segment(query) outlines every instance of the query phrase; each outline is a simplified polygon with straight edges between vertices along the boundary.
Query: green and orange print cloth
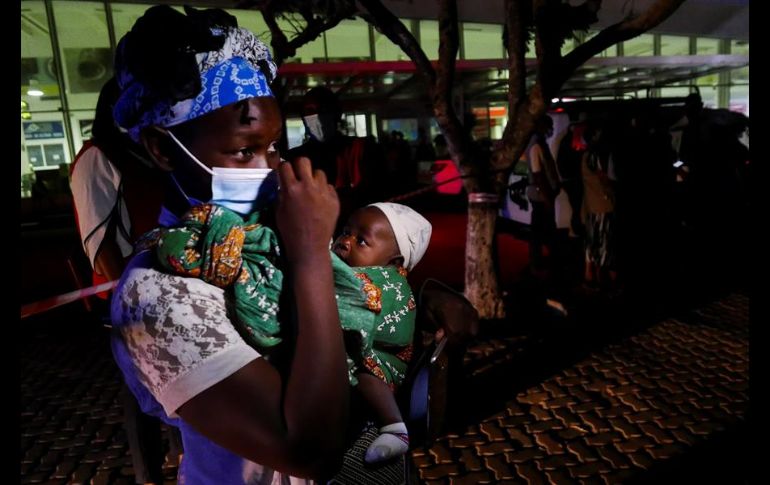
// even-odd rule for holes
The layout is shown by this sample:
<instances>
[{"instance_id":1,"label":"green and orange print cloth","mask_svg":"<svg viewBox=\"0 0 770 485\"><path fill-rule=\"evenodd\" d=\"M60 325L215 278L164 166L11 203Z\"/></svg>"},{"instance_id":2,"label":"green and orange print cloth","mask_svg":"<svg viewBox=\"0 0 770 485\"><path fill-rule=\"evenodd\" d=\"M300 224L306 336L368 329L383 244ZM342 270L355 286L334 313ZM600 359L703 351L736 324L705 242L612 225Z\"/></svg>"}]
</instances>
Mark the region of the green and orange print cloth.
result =
<instances>
[{"instance_id":1,"label":"green and orange print cloth","mask_svg":"<svg viewBox=\"0 0 770 485\"><path fill-rule=\"evenodd\" d=\"M249 344L262 351L278 345L281 341L278 317L279 301L283 287L282 264L277 236L271 228L261 224L259 211L245 218L226 208L212 204L203 204L194 207L185 214L177 226L156 229L143 238L139 248L153 248L161 269L169 273L198 278L228 291L234 305L236 327ZM349 377L352 384L357 384L355 373L364 369L394 387L402 382L411 356L415 317L415 300L406 279L406 271L399 267L351 267L331 253L332 267L340 321L343 330L356 334L356 349L348 348Z\"/></svg>"}]
</instances>

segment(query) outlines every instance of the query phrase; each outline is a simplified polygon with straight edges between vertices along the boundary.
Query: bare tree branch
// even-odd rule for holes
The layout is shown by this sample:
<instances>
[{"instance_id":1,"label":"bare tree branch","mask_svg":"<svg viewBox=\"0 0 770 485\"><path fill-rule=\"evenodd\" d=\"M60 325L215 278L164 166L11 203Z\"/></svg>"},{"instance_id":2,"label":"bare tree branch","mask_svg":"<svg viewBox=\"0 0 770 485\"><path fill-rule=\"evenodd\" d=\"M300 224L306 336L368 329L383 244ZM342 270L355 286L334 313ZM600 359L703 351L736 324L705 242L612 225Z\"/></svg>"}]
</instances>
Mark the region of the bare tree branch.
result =
<instances>
[{"instance_id":1,"label":"bare tree branch","mask_svg":"<svg viewBox=\"0 0 770 485\"><path fill-rule=\"evenodd\" d=\"M410 31L404 26L402 22L385 7L380 0L360 0L360 2L370 15L366 20L369 22L395 44L399 46L410 58L415 64L419 72L425 77L429 91L433 90L436 84L436 74L433 66Z\"/></svg>"},{"instance_id":2,"label":"bare tree branch","mask_svg":"<svg viewBox=\"0 0 770 485\"><path fill-rule=\"evenodd\" d=\"M299 7L299 12L303 19L305 20L306 24L310 24L313 19L312 4L308 2Z\"/></svg>"},{"instance_id":3,"label":"bare tree branch","mask_svg":"<svg viewBox=\"0 0 770 485\"><path fill-rule=\"evenodd\" d=\"M261 11L263 18L271 33L271 46L273 50L273 59L279 67L287 57L286 53L287 49L288 41L287 37L281 29L277 22L275 9L273 7L273 2L271 1L264 6Z\"/></svg>"},{"instance_id":4,"label":"bare tree branch","mask_svg":"<svg viewBox=\"0 0 770 485\"><path fill-rule=\"evenodd\" d=\"M271 33L271 45L275 62L280 66L285 60L294 56L300 47L315 40L324 32L333 28L346 18L352 16L355 12L355 6L353 2L343 4L339 9L335 10L333 15L314 17L308 6L300 6L299 11L306 24L302 29L297 28L295 36L290 41L277 23L277 16L287 8L282 2L275 0L263 0L260 4L263 17Z\"/></svg>"},{"instance_id":5,"label":"bare tree branch","mask_svg":"<svg viewBox=\"0 0 770 485\"><path fill-rule=\"evenodd\" d=\"M515 115L521 102L525 99L526 91L526 65L525 61L527 40L526 18L528 14L529 0L505 0L506 38L505 43L508 54L508 84L509 118Z\"/></svg>"},{"instance_id":6,"label":"bare tree branch","mask_svg":"<svg viewBox=\"0 0 770 485\"><path fill-rule=\"evenodd\" d=\"M527 43L527 27L531 14L531 0L506 0L504 5L505 19L505 43L508 54L508 121L504 130L501 146L492 155L492 170L503 170L512 164L521 155L514 150L521 136L516 134L521 130L522 113L526 113L529 102L526 91L526 64L525 60Z\"/></svg>"},{"instance_id":7,"label":"bare tree branch","mask_svg":"<svg viewBox=\"0 0 770 485\"><path fill-rule=\"evenodd\" d=\"M431 92L434 111L437 122L442 128L446 135L447 147L452 157L464 173L468 173L471 167L467 158L468 135L466 130L461 124L453 105L452 94L454 84L455 62L459 45L459 32L456 0L439 0L439 33L441 41L439 47L439 57L436 74L436 83L434 88Z\"/></svg>"},{"instance_id":8,"label":"bare tree branch","mask_svg":"<svg viewBox=\"0 0 770 485\"><path fill-rule=\"evenodd\" d=\"M314 18L312 22L308 23L305 29L298 35L290 40L288 47L291 53L289 57L293 56L298 48L314 40L324 32L337 26L343 20L349 17L355 13L355 9L337 12L338 14L325 20L319 17Z\"/></svg>"},{"instance_id":9,"label":"bare tree branch","mask_svg":"<svg viewBox=\"0 0 770 485\"><path fill-rule=\"evenodd\" d=\"M443 41L439 43L439 57L437 71L436 90L445 93L449 94L453 85L455 65L459 43L459 35L457 11L457 5L456 0L439 0L439 15L438 19L439 27L439 38Z\"/></svg>"},{"instance_id":10,"label":"bare tree branch","mask_svg":"<svg viewBox=\"0 0 770 485\"><path fill-rule=\"evenodd\" d=\"M546 86L545 92L548 97L555 94L558 90L569 78L576 69L592 57L615 44L632 38L641 34L658 25L669 17L686 0L658 0L640 15L615 24L605 29L585 43L580 45L564 57L558 72L551 78Z\"/></svg>"},{"instance_id":11,"label":"bare tree branch","mask_svg":"<svg viewBox=\"0 0 770 485\"><path fill-rule=\"evenodd\" d=\"M557 0L533 0L533 22L535 29L536 54L538 61L537 80L538 84L545 85L557 68L561 59L561 46L568 28L563 25L569 21L565 16L564 4Z\"/></svg>"}]
</instances>

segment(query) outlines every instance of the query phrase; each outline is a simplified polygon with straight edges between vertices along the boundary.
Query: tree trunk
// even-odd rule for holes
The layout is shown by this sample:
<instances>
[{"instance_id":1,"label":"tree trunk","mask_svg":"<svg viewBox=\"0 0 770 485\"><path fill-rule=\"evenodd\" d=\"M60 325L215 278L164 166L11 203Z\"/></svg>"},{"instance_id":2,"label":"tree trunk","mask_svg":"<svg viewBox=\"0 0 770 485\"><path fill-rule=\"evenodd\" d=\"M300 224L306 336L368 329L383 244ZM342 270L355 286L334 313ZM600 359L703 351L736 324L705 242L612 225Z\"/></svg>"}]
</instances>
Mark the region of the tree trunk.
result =
<instances>
[{"instance_id":1,"label":"tree trunk","mask_svg":"<svg viewBox=\"0 0 770 485\"><path fill-rule=\"evenodd\" d=\"M493 252L495 222L497 215L499 197L495 193L469 193L468 222L466 240L465 295L474 306L482 319L502 318L506 315L499 289Z\"/></svg>"}]
</instances>

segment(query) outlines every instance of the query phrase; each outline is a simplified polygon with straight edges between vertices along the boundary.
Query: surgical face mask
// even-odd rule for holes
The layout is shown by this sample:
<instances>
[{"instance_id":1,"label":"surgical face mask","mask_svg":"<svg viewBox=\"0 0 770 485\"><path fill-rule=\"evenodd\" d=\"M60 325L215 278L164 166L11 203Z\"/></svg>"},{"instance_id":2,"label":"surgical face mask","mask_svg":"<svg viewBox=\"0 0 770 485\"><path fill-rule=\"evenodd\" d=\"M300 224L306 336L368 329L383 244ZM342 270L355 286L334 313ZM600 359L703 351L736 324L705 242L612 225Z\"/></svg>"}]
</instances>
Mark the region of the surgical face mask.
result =
<instances>
[{"instance_id":1,"label":"surgical face mask","mask_svg":"<svg viewBox=\"0 0 770 485\"><path fill-rule=\"evenodd\" d=\"M212 198L210 202L227 208L239 214L246 215L266 206L273 201L278 191L278 179L277 172L268 168L232 168L216 167L210 168L197 159L171 132L166 130L170 137L191 159L212 176L211 188L212 192ZM190 198L182 191L185 196L193 204Z\"/></svg>"},{"instance_id":2,"label":"surgical face mask","mask_svg":"<svg viewBox=\"0 0 770 485\"><path fill-rule=\"evenodd\" d=\"M324 113L305 116L303 116L303 120L306 127L309 132L311 137L320 142L328 141L336 132L336 124L334 115Z\"/></svg>"}]
</instances>

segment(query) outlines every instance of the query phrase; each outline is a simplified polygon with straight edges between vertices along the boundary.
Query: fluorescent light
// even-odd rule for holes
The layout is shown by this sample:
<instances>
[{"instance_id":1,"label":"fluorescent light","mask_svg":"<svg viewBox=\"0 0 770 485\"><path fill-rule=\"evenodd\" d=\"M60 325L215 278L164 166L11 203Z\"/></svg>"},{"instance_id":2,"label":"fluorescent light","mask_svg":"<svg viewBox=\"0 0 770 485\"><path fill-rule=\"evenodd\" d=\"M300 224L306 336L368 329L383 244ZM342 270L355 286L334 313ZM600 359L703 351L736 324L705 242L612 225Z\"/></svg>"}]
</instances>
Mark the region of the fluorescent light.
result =
<instances>
[{"instance_id":1,"label":"fluorescent light","mask_svg":"<svg viewBox=\"0 0 770 485\"><path fill-rule=\"evenodd\" d=\"M44 95L44 92L38 87L39 85L37 79L31 78L29 82L27 93L28 97L29 96L39 97Z\"/></svg>"}]
</instances>

